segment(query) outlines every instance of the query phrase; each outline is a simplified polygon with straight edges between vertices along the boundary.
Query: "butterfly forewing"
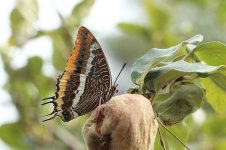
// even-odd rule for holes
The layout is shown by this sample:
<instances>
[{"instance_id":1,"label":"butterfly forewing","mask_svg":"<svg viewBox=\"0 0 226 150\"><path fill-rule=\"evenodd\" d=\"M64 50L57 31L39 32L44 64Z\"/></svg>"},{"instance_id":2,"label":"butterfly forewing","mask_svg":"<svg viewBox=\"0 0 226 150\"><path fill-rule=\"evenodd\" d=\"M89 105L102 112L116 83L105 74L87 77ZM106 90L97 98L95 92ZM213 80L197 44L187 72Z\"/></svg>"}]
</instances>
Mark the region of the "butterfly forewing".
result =
<instances>
[{"instance_id":1,"label":"butterfly forewing","mask_svg":"<svg viewBox=\"0 0 226 150\"><path fill-rule=\"evenodd\" d=\"M87 113L91 111L97 107L100 102L103 103L107 101L112 97L116 90L115 86L112 86L112 82L110 70L105 56L99 44L96 39L89 30L84 27L80 27L78 31L77 38L75 42L75 46L72 54L69 58L66 65L65 70L59 77L57 80L56 88L55 97L51 97L53 101L51 101L54 105L54 109L53 113L54 115L51 119L56 117L54 116L58 116L64 121L69 121L79 116Z\"/></svg>"}]
</instances>

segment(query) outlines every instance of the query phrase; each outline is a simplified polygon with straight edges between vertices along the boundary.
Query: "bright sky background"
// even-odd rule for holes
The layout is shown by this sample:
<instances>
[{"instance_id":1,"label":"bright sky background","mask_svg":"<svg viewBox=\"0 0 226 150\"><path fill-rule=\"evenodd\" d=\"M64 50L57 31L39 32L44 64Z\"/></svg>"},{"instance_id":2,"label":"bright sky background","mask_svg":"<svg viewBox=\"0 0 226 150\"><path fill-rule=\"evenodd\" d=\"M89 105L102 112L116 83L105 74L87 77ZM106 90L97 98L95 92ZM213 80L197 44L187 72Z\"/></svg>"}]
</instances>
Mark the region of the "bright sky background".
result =
<instances>
[{"instance_id":1,"label":"bright sky background","mask_svg":"<svg viewBox=\"0 0 226 150\"><path fill-rule=\"evenodd\" d=\"M148 20L142 17L145 12L141 9L140 5L137 1L125 0L97 0L91 10L89 17L84 20L83 24L90 29L97 32L97 38L102 38L108 34L112 34L118 32L116 25L121 21L126 22L132 22L143 21ZM52 55L52 47L50 39L47 37L42 37L37 39L32 40L21 48L23 49L19 51L16 48L13 52L14 58L11 63L15 68L23 67L26 63L28 58L39 55L38 56L42 57L45 62L44 69L47 75L54 76L54 71L53 67L49 61ZM69 16L74 5L81 1L77 0L38 0L39 8L39 14L38 27L45 30L50 30L56 28L60 25L60 21L55 12L55 8L64 16ZM10 98L7 92L3 91L2 88L3 84L6 82L7 76L3 69L3 65L0 57L0 72L1 76L0 81L0 93L1 97L0 106L0 114L5 114L0 116L0 126L7 122L12 122L17 120L18 116L15 108L10 102ZM0 46L4 45L10 36L11 32L10 30L9 19L10 12L11 12L15 5L15 0L4 0L4 5L0 5L0 18L1 22L0 31ZM0 149L9 150L10 148L6 145L0 140ZM200 115L202 116L205 114L200 110L195 114L199 114L197 118L200 122ZM111 67L115 67L119 65L115 62L114 65L109 59L109 64L113 64ZM116 76L117 72L114 74L113 72L113 78ZM45 49L45 53L43 53L43 49Z\"/></svg>"}]
</instances>

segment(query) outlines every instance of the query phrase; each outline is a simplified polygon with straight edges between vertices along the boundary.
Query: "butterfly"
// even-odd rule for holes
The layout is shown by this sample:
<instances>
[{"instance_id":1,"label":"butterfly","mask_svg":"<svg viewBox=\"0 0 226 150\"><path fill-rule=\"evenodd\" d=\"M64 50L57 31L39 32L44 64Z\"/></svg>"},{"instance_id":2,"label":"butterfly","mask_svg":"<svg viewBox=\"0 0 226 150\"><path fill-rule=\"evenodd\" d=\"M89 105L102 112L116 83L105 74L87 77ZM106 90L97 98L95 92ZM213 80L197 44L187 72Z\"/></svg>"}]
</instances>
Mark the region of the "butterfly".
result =
<instances>
[{"instance_id":1,"label":"butterfly","mask_svg":"<svg viewBox=\"0 0 226 150\"><path fill-rule=\"evenodd\" d=\"M62 121L67 122L75 118L88 113L93 110L98 106L103 103L107 102L117 91L116 89L117 85L112 84L112 78L109 66L106 58L100 45L96 39L90 31L82 26L78 29L77 38L75 42L75 46L72 54L67 61L67 63L64 72L58 77L56 85L56 91L54 96L43 99L43 100L50 99L52 100L41 105L52 103L54 107L53 111L49 114L45 116L52 116L44 121L50 120L56 117L60 117Z\"/></svg>"}]
</instances>

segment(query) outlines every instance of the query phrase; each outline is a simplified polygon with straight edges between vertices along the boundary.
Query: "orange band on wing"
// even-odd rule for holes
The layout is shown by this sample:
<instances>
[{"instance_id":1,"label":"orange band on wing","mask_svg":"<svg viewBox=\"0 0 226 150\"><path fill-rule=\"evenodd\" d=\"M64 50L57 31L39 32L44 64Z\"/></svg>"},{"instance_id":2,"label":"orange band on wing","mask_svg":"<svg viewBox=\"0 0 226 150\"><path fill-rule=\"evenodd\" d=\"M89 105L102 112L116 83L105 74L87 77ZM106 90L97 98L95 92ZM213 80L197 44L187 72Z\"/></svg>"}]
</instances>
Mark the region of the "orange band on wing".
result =
<instances>
[{"instance_id":1,"label":"orange band on wing","mask_svg":"<svg viewBox=\"0 0 226 150\"><path fill-rule=\"evenodd\" d=\"M64 69L69 72L73 72L74 71L74 67L70 66L68 66ZM71 76L67 76L69 77ZM66 78L68 79L70 78Z\"/></svg>"},{"instance_id":2,"label":"orange band on wing","mask_svg":"<svg viewBox=\"0 0 226 150\"><path fill-rule=\"evenodd\" d=\"M58 98L63 98L61 97L65 96L65 93L61 91L58 92L59 96Z\"/></svg>"},{"instance_id":3,"label":"orange band on wing","mask_svg":"<svg viewBox=\"0 0 226 150\"><path fill-rule=\"evenodd\" d=\"M64 74L61 79L65 80L69 79L70 75L68 74Z\"/></svg>"},{"instance_id":4,"label":"orange band on wing","mask_svg":"<svg viewBox=\"0 0 226 150\"><path fill-rule=\"evenodd\" d=\"M62 98L59 98L55 101L57 101L58 106L60 106L65 102L63 102ZM62 107L59 107L59 109L60 108Z\"/></svg>"}]
</instances>

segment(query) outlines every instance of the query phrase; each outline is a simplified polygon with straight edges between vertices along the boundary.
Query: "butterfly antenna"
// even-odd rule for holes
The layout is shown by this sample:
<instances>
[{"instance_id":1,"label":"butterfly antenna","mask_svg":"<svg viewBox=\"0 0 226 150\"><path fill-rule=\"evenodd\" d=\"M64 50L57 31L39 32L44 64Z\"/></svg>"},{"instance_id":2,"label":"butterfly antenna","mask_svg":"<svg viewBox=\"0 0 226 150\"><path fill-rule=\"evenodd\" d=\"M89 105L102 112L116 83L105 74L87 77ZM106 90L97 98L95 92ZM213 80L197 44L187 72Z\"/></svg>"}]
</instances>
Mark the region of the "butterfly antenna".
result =
<instances>
[{"instance_id":1,"label":"butterfly antenna","mask_svg":"<svg viewBox=\"0 0 226 150\"><path fill-rule=\"evenodd\" d=\"M115 80L113 85L115 85L116 82L122 71L126 65L126 64L125 62L121 69Z\"/></svg>"},{"instance_id":2,"label":"butterfly antenna","mask_svg":"<svg viewBox=\"0 0 226 150\"><path fill-rule=\"evenodd\" d=\"M165 126L157 116L155 117L159 124L161 124L161 126L165 128L168 132L178 140L187 150L189 150L191 149L187 147L178 137Z\"/></svg>"}]
</instances>

